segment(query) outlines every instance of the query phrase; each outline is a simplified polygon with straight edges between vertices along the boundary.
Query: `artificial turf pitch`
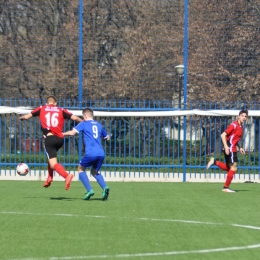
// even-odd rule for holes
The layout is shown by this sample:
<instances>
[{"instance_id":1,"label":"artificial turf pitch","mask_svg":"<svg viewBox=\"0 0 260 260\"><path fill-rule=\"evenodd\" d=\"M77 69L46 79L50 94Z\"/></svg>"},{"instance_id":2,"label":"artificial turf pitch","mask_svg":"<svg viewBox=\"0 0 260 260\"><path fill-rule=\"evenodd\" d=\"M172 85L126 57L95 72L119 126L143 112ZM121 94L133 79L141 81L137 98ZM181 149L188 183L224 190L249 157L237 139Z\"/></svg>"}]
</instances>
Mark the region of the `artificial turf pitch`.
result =
<instances>
[{"instance_id":1,"label":"artificial turf pitch","mask_svg":"<svg viewBox=\"0 0 260 260\"><path fill-rule=\"evenodd\" d=\"M260 253L260 184L232 184L231 188L237 191L236 193L221 193L222 183L108 183L111 190L108 201L101 201L101 189L97 184L93 183L95 194L89 201L83 201L84 191L82 184L77 181L72 182L71 190L65 191L63 182L55 182L47 189L42 187L43 182L27 181L0 181L0 259L39 260L45 259L58 260L93 259L179 259L198 259L202 260L219 259L259 259Z\"/></svg>"}]
</instances>

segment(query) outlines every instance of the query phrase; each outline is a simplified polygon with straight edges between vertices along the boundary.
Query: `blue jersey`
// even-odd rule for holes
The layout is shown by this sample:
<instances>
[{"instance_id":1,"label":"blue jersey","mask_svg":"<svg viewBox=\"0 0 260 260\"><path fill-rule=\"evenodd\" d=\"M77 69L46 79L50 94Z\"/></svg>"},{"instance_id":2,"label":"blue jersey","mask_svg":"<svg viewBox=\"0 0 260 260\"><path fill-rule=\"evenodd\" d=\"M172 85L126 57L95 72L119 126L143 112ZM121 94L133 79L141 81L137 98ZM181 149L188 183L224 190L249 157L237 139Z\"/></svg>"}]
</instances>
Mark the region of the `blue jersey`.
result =
<instances>
[{"instance_id":1,"label":"blue jersey","mask_svg":"<svg viewBox=\"0 0 260 260\"><path fill-rule=\"evenodd\" d=\"M103 156L105 155L103 147L102 148L101 138L105 138L109 135L107 133L101 124L94 120L88 120L80 123L74 128L78 133L83 131L83 135L85 147L85 154L89 155L90 156Z\"/></svg>"}]
</instances>

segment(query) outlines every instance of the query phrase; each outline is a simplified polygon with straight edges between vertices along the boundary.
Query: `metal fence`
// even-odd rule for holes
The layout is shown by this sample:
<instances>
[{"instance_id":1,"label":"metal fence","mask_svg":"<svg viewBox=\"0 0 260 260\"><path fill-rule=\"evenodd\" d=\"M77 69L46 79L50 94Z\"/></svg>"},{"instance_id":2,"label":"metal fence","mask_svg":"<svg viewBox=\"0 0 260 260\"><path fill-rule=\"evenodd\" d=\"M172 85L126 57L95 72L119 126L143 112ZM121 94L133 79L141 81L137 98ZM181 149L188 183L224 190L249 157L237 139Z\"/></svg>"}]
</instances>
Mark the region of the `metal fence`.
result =
<instances>
[{"instance_id":1,"label":"metal fence","mask_svg":"<svg viewBox=\"0 0 260 260\"><path fill-rule=\"evenodd\" d=\"M106 155L102 171L111 173L120 172L124 174L131 172L155 174L159 176L163 174L172 175L173 179L179 177L184 182L189 174L202 175L219 180L217 176L223 176L223 172L215 166L207 172L205 166L210 155L223 161L222 145L220 135L236 116L201 116L195 115L186 117L186 129L183 124L184 116L132 116L127 116L104 116L95 118L102 123L111 137L111 141L103 143ZM41 127L38 119L34 118L28 121L20 121L17 114L1 114L0 119L0 147L2 175L7 174L9 169L13 170L19 162L26 162L32 170L42 170L46 171L47 159L43 149ZM259 117L250 117L244 127L243 147L247 152L245 156L239 155L239 173L247 178L259 176L260 160L259 154L260 146L260 122ZM65 166L68 171L77 172L77 166L84 152L81 135L65 138L64 146L59 152L59 161ZM67 120L63 131L73 129L74 123ZM184 146L184 130L186 134L186 141Z\"/></svg>"},{"instance_id":2,"label":"metal fence","mask_svg":"<svg viewBox=\"0 0 260 260\"><path fill-rule=\"evenodd\" d=\"M244 107L255 110L259 109L259 68L260 3L254 0L219 1L141 0L94 0L90 1L82 0L66 1L0 0L0 106L29 106L34 107L44 102L47 95L56 95L59 100L59 105L71 109L80 109L84 107L91 107L95 110L114 110L145 111L187 109L239 109ZM225 118L200 117L168 118L100 118L112 135L112 140L106 146L107 158L104 167L109 170L113 169L141 171L142 170L172 172L203 172L207 156L214 152L220 157L220 131L229 119ZM42 167L46 162L40 139L40 127L37 121L22 123L18 121L16 115L1 115L1 151L3 168L12 167L18 162L25 159L32 167ZM258 153L259 141L258 118L254 118L254 147L240 163L240 168L255 174L259 164ZM69 139L60 153L62 163L75 168L77 157L82 152L77 139ZM176 71L176 65L184 65L184 71ZM195 132L188 133L196 125ZM66 128L72 127L68 121ZM176 128L177 136L173 135Z\"/></svg>"}]
</instances>

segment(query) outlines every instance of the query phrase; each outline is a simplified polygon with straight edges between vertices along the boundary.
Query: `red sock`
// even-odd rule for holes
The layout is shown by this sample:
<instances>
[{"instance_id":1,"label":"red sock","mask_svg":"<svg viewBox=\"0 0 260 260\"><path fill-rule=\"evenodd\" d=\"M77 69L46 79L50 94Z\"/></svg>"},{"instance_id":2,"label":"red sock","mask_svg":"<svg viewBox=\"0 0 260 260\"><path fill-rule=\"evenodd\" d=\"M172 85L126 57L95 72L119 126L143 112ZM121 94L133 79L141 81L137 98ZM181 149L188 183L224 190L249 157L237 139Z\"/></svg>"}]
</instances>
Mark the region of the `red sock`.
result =
<instances>
[{"instance_id":1,"label":"red sock","mask_svg":"<svg viewBox=\"0 0 260 260\"><path fill-rule=\"evenodd\" d=\"M230 169L229 165L226 164L222 162L218 161L216 161L215 164L217 166L223 170L227 171L231 170Z\"/></svg>"},{"instance_id":2,"label":"red sock","mask_svg":"<svg viewBox=\"0 0 260 260\"><path fill-rule=\"evenodd\" d=\"M48 179L50 177L52 180L53 176L53 170L48 163Z\"/></svg>"},{"instance_id":3,"label":"red sock","mask_svg":"<svg viewBox=\"0 0 260 260\"><path fill-rule=\"evenodd\" d=\"M229 170L227 174L226 181L224 185L224 188L228 188L231 183L232 180L235 173L235 171L231 170Z\"/></svg>"},{"instance_id":4,"label":"red sock","mask_svg":"<svg viewBox=\"0 0 260 260\"><path fill-rule=\"evenodd\" d=\"M61 164L58 163L54 165L54 170L60 175L64 178L65 178L69 175L68 174L64 168Z\"/></svg>"}]
</instances>

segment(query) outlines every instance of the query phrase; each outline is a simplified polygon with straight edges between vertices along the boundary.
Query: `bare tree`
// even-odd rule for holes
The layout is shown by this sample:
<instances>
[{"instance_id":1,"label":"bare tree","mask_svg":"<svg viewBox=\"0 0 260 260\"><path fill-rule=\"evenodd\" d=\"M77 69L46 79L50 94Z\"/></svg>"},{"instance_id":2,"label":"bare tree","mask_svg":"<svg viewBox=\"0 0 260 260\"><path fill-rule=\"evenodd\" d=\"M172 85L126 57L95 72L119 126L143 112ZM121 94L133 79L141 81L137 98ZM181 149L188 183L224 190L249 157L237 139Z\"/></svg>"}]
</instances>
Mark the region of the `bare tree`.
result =
<instances>
[{"instance_id":1,"label":"bare tree","mask_svg":"<svg viewBox=\"0 0 260 260\"><path fill-rule=\"evenodd\" d=\"M1 71L3 76L1 87L4 91L4 96L8 97L25 98L40 98L46 94L50 94L65 95L66 89L77 88L77 81L75 73L72 73L71 68L75 69L77 65L77 60L71 54L77 50L77 33L70 33L77 31L77 17L73 11L75 4L58 0L52 1L37 1L24 0L18 2L14 0L6 0L1 7L1 26L1 55Z\"/></svg>"},{"instance_id":2,"label":"bare tree","mask_svg":"<svg viewBox=\"0 0 260 260\"><path fill-rule=\"evenodd\" d=\"M92 15L85 17L84 34L87 38L84 45L84 84L85 92L88 98L117 99L131 100L140 99L155 99L159 96L163 99L171 98L174 90L173 81L173 76L177 82L176 76L173 72L176 64L176 59L180 59L181 55L180 49L183 43L183 28L178 28L177 20L183 15L179 1L141 1L137 0L129 1L119 0L117 1L94 1L84 6L84 13ZM92 32L96 32L95 37L92 36Z\"/></svg>"},{"instance_id":3,"label":"bare tree","mask_svg":"<svg viewBox=\"0 0 260 260\"><path fill-rule=\"evenodd\" d=\"M259 49L259 24L257 20L259 16L256 5L251 1L240 0L235 2L229 1L208 1L204 2L198 1L194 1L190 3L190 19L194 23L190 23L189 30L190 34L189 65L189 81L190 99L217 101L249 101L255 99L259 93L257 90L259 87Z\"/></svg>"}]
</instances>

